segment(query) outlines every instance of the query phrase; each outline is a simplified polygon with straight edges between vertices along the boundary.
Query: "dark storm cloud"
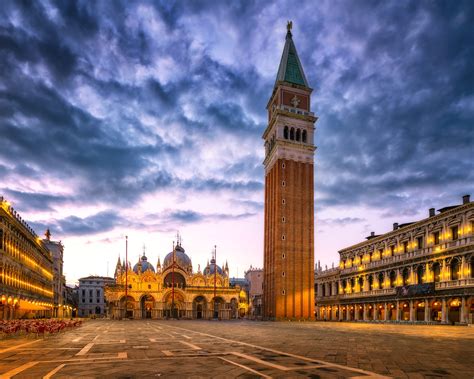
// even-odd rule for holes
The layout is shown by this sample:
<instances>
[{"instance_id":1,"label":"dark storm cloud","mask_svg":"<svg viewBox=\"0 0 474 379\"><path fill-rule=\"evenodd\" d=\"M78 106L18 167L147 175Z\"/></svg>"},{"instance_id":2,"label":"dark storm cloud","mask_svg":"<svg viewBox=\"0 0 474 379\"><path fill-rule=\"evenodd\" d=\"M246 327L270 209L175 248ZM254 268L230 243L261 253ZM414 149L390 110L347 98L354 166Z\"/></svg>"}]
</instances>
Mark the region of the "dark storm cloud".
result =
<instances>
[{"instance_id":1,"label":"dark storm cloud","mask_svg":"<svg viewBox=\"0 0 474 379\"><path fill-rule=\"evenodd\" d=\"M28 222L35 230L45 230L49 228L52 233L56 235L67 236L79 236L92 235L110 231L116 227L127 224L126 220L122 218L114 211L105 211L83 218L76 216L69 216L63 219L53 219L46 221L42 221Z\"/></svg>"},{"instance_id":2,"label":"dark storm cloud","mask_svg":"<svg viewBox=\"0 0 474 379\"><path fill-rule=\"evenodd\" d=\"M261 135L267 123L265 107L270 96L284 40L286 18L294 19L294 39L307 76L314 89L313 109L320 118L316 125L316 207L359 205L407 212L414 207L428 206L433 196L452 200L464 192L471 192L473 182L474 56L474 7L469 1L397 2L301 2L296 9L292 2L263 3L250 1L220 2L87 2L62 1L56 2L3 2L0 12L0 173L3 179L0 190L19 203L18 209L51 209L64 204L132 205L156 191L228 191L257 211L262 206L241 196L262 194L263 180ZM103 223L100 231L121 223L120 216L105 214L95 219L65 218L58 227L78 235L93 222ZM175 221L198 222L206 218L195 210L175 214ZM50 183L60 183L66 194L43 190ZM21 185L25 177L38 182L37 188ZM202 160L210 168L205 173L197 171ZM218 149L228 146L228 156Z\"/></svg>"}]
</instances>

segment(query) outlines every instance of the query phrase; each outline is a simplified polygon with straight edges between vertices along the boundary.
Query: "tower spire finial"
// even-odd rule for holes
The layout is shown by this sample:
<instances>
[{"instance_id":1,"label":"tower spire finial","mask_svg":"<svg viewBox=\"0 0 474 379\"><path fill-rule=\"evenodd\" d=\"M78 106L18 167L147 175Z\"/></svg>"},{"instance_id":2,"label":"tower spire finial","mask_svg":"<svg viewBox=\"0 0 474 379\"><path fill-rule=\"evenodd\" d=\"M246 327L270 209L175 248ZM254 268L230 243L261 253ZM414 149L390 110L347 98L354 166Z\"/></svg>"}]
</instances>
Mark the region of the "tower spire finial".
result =
<instances>
[{"instance_id":1,"label":"tower spire finial","mask_svg":"<svg viewBox=\"0 0 474 379\"><path fill-rule=\"evenodd\" d=\"M291 31L292 29L292 21L287 21L287 37L290 37L291 39L292 35Z\"/></svg>"}]
</instances>

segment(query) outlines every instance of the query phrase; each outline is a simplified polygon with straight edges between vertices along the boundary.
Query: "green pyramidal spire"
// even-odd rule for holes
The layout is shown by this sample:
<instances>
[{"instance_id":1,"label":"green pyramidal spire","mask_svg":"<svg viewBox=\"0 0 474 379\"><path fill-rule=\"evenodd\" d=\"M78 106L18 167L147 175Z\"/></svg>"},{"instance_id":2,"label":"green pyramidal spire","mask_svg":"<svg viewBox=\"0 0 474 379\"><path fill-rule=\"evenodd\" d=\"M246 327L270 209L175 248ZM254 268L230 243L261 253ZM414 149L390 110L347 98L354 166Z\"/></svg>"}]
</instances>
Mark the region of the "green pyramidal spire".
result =
<instances>
[{"instance_id":1,"label":"green pyramidal spire","mask_svg":"<svg viewBox=\"0 0 474 379\"><path fill-rule=\"evenodd\" d=\"M278 82L286 82L303 86L310 88L307 81L292 38L291 27L292 29L292 22L290 21L287 26L287 32L285 44L282 56L280 63L276 80L275 85L276 86Z\"/></svg>"}]
</instances>

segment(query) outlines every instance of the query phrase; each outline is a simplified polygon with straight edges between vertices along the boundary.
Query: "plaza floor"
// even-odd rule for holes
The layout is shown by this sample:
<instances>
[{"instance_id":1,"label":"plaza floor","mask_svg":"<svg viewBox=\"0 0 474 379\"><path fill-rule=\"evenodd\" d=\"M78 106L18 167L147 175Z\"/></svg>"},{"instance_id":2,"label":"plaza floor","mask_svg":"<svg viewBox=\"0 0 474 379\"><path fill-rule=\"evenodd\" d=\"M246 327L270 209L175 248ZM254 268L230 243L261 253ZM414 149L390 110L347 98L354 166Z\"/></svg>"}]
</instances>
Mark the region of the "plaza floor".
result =
<instances>
[{"instance_id":1,"label":"plaza floor","mask_svg":"<svg viewBox=\"0 0 474 379\"><path fill-rule=\"evenodd\" d=\"M314 378L367 377L432 378L439 377L474 378L474 328L468 327L306 322L200 321L121 321L89 320L80 328L43 339L15 338L0 341L0 378L105 377L125 378L146 377L243 377L310 377Z\"/></svg>"}]
</instances>

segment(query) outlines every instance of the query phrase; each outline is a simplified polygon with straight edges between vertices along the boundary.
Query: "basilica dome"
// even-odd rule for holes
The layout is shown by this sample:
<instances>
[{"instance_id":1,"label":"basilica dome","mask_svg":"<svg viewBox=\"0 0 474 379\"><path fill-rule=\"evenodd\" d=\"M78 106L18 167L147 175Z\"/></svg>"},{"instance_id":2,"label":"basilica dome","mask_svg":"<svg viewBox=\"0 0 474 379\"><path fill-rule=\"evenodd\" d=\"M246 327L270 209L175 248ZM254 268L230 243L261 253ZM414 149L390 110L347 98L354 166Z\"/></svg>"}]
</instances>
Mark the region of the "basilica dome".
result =
<instances>
[{"instance_id":1,"label":"basilica dome","mask_svg":"<svg viewBox=\"0 0 474 379\"><path fill-rule=\"evenodd\" d=\"M183 249L181 245L177 245L175 249L175 258L176 266L186 271L192 271L192 262L191 260L185 252L184 247ZM171 252L164 258L163 268L166 269L171 266L172 266L173 260L173 252Z\"/></svg>"},{"instance_id":2,"label":"basilica dome","mask_svg":"<svg viewBox=\"0 0 474 379\"><path fill-rule=\"evenodd\" d=\"M147 261L147 257L143 254L143 255L138 263L134 265L133 271L136 273L140 272L144 272L148 270L150 270L153 272L155 272L155 270L152 264L151 264Z\"/></svg>"},{"instance_id":3,"label":"basilica dome","mask_svg":"<svg viewBox=\"0 0 474 379\"><path fill-rule=\"evenodd\" d=\"M221 267L215 264L215 260L213 259L212 259L210 264L205 268L203 274L206 275L212 275L216 272L215 271L217 267L217 273L223 276L225 276L225 275Z\"/></svg>"}]
</instances>

